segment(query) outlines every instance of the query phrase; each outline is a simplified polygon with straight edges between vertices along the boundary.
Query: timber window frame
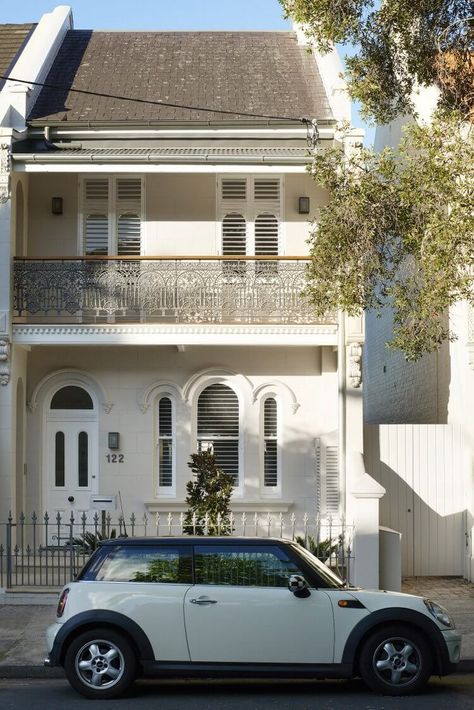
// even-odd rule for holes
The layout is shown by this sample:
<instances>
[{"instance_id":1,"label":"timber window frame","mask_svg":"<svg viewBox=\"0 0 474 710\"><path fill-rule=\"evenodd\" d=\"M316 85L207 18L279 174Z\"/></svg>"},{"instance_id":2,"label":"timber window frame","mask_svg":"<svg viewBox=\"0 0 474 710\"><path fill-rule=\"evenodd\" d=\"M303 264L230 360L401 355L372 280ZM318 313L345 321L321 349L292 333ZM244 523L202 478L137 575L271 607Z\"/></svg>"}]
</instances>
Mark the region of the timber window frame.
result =
<instances>
[{"instance_id":1,"label":"timber window frame","mask_svg":"<svg viewBox=\"0 0 474 710\"><path fill-rule=\"evenodd\" d=\"M174 396L167 392L162 392L156 401L156 475L157 495L160 497L176 497L176 451L177 447L176 432L176 401Z\"/></svg>"},{"instance_id":2,"label":"timber window frame","mask_svg":"<svg viewBox=\"0 0 474 710\"><path fill-rule=\"evenodd\" d=\"M273 391L263 397L260 402L260 460L261 482L261 492L263 497L279 498L282 494L281 467L281 456L282 448L281 443L282 437L281 414L281 400Z\"/></svg>"}]
</instances>

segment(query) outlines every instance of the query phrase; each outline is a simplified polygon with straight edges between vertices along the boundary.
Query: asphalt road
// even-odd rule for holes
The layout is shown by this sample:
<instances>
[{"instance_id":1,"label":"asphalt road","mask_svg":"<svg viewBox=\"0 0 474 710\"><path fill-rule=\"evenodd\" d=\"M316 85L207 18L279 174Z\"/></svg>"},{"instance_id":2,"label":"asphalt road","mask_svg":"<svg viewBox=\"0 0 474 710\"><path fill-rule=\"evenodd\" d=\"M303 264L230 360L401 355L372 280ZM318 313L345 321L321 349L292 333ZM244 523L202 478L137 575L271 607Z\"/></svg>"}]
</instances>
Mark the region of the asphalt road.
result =
<instances>
[{"instance_id":1,"label":"asphalt road","mask_svg":"<svg viewBox=\"0 0 474 710\"><path fill-rule=\"evenodd\" d=\"M431 710L445 708L452 710L472 710L474 706L474 673L441 679L433 679L424 693L416 697L392 698L374 695L367 690L361 681L335 681L243 682L239 683L210 681L202 682L140 681L135 684L129 697L120 700L92 702L81 697L73 691L65 680L0 680L0 709L5 710L57 710L102 707L126 710L156 709L163 710L342 710Z\"/></svg>"}]
</instances>

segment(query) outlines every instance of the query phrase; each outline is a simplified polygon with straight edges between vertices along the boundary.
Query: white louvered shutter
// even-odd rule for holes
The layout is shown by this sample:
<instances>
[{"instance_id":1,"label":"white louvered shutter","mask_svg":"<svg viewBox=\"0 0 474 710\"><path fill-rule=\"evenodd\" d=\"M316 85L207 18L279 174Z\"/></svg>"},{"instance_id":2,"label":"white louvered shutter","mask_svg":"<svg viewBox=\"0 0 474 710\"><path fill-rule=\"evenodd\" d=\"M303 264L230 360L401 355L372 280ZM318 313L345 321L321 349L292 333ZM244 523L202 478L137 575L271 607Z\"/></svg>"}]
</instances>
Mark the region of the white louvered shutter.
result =
<instances>
[{"instance_id":1,"label":"white louvered shutter","mask_svg":"<svg viewBox=\"0 0 474 710\"><path fill-rule=\"evenodd\" d=\"M245 203L247 199L247 180L244 178L223 178L221 182L221 197L223 202L228 205L230 203Z\"/></svg>"},{"instance_id":2,"label":"white louvered shutter","mask_svg":"<svg viewBox=\"0 0 474 710\"><path fill-rule=\"evenodd\" d=\"M264 486L269 487L275 487L278 485L277 436L277 417L278 413L276 400L270 396L264 403Z\"/></svg>"},{"instance_id":3,"label":"white louvered shutter","mask_svg":"<svg viewBox=\"0 0 474 710\"><path fill-rule=\"evenodd\" d=\"M223 256L232 255L245 255L247 248L247 236L246 221L242 215L232 213L225 216L222 222L222 252ZM238 260L229 260L223 262L223 272L226 278L239 280L243 278L246 268L246 262Z\"/></svg>"},{"instance_id":4,"label":"white louvered shutter","mask_svg":"<svg viewBox=\"0 0 474 710\"><path fill-rule=\"evenodd\" d=\"M198 401L197 424L198 446L199 451L211 450L216 458L217 465L227 473L233 476L234 485L238 485L239 475L239 406L237 396L233 390L224 384L218 383L206 387L200 395Z\"/></svg>"},{"instance_id":5,"label":"white louvered shutter","mask_svg":"<svg viewBox=\"0 0 474 710\"><path fill-rule=\"evenodd\" d=\"M263 204L274 207L278 212L280 208L280 178L254 178L254 199L256 203Z\"/></svg>"},{"instance_id":6,"label":"white louvered shutter","mask_svg":"<svg viewBox=\"0 0 474 710\"><path fill-rule=\"evenodd\" d=\"M272 214L259 214L255 220L255 256L261 256L278 255L279 251L279 220ZM278 270L278 261L258 261L256 264L256 273L261 276L276 274Z\"/></svg>"},{"instance_id":7,"label":"white louvered shutter","mask_svg":"<svg viewBox=\"0 0 474 710\"><path fill-rule=\"evenodd\" d=\"M317 512L323 517L337 518L340 513L340 488L339 465L339 457L338 446L322 446L320 438L315 440L315 463L316 485Z\"/></svg>"},{"instance_id":8,"label":"white louvered shutter","mask_svg":"<svg viewBox=\"0 0 474 710\"><path fill-rule=\"evenodd\" d=\"M109 181L107 178L95 178L84 180L84 216L83 237L84 251L85 255L107 255L109 244Z\"/></svg>"},{"instance_id":9,"label":"white louvered shutter","mask_svg":"<svg viewBox=\"0 0 474 710\"><path fill-rule=\"evenodd\" d=\"M172 400L168 397L163 397L159 400L158 411L159 454L159 487L171 487L173 484L173 433L172 410Z\"/></svg>"},{"instance_id":10,"label":"white louvered shutter","mask_svg":"<svg viewBox=\"0 0 474 710\"><path fill-rule=\"evenodd\" d=\"M116 184L117 239L117 254L121 256L139 256L141 253L141 210L142 182L140 178L118 178Z\"/></svg>"},{"instance_id":11,"label":"white louvered shutter","mask_svg":"<svg viewBox=\"0 0 474 710\"><path fill-rule=\"evenodd\" d=\"M338 446L326 446L326 512L328 516L336 517L339 515L340 493L339 470L339 465Z\"/></svg>"}]
</instances>

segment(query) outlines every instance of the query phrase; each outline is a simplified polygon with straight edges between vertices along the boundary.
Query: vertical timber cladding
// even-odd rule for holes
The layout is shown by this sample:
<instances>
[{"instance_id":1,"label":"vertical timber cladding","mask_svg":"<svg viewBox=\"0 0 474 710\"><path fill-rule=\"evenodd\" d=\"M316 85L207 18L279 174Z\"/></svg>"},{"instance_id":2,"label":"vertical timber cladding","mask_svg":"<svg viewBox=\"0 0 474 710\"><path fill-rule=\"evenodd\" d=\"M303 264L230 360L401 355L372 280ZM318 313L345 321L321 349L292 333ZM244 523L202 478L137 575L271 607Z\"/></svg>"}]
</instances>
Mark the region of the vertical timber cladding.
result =
<instances>
[{"instance_id":1,"label":"vertical timber cladding","mask_svg":"<svg viewBox=\"0 0 474 710\"><path fill-rule=\"evenodd\" d=\"M365 425L364 436L364 452L366 469L386 490L386 495L380 500L380 525L402 532L402 576L462 575L464 571L465 535L467 497L467 456L460 427L454 425L384 424L380 425Z\"/></svg>"}]
</instances>

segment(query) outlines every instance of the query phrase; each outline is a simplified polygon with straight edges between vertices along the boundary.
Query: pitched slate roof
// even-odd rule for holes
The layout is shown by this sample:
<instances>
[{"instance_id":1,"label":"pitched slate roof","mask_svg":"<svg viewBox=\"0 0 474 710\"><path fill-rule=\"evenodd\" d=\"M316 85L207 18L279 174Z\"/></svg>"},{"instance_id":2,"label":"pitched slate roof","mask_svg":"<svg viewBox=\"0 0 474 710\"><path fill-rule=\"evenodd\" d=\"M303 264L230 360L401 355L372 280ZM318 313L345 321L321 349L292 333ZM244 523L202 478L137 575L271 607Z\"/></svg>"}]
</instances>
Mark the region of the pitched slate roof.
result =
<instances>
[{"instance_id":1,"label":"pitched slate roof","mask_svg":"<svg viewBox=\"0 0 474 710\"><path fill-rule=\"evenodd\" d=\"M0 24L0 75L4 75L9 72L32 31L36 25L32 23L26 24ZM0 88L4 84L4 80L0 80Z\"/></svg>"},{"instance_id":2,"label":"pitched slate roof","mask_svg":"<svg viewBox=\"0 0 474 710\"><path fill-rule=\"evenodd\" d=\"M188 121L249 120L239 115L222 115L203 110L189 110L72 93L70 88L204 107L268 114L277 116L331 118L331 113L320 75L313 57L297 42L296 33L289 32L97 32L71 29L66 36L45 82L65 86L63 90L43 88L28 119L43 122L65 120L75 122L98 121Z\"/></svg>"}]
</instances>

